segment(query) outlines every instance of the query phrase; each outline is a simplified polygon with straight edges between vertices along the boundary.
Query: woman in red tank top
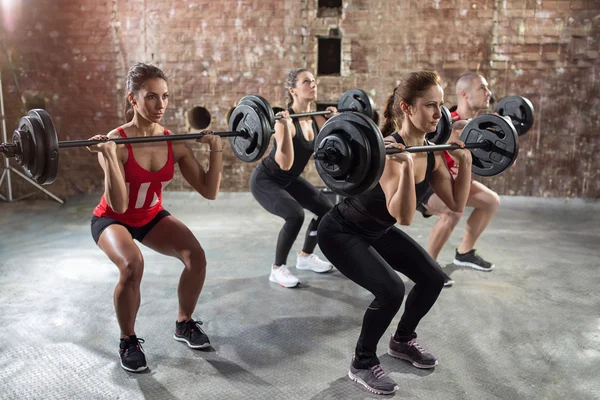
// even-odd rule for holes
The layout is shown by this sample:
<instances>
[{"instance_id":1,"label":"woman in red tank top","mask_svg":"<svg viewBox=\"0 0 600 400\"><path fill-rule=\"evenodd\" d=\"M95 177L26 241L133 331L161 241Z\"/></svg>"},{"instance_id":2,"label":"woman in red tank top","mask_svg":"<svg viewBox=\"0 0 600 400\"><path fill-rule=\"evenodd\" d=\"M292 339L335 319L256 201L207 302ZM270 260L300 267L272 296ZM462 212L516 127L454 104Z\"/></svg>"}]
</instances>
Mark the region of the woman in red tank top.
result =
<instances>
[{"instance_id":1,"label":"woman in red tank top","mask_svg":"<svg viewBox=\"0 0 600 400\"><path fill-rule=\"evenodd\" d=\"M174 338L185 343L192 348L205 348L210 346L209 339L200 327L201 323L191 318L204 283L206 271L206 261L203 249L190 230L180 221L168 213L162 206L162 190L174 176L174 164L178 163L182 175L198 193L209 199L215 199L220 186L222 167L222 145L220 137L209 135L197 140L210 145L210 163L207 171L197 161L192 150L182 142L155 142L132 145L117 145L112 139L123 137L158 136L169 135L169 130L159 125L168 104L169 95L166 75L158 67L138 62L129 71L127 77L126 124L104 135L97 135L91 139L106 139L104 143L89 147L90 151L98 153L98 160L104 172L104 192L100 202L93 212L91 228L93 237L97 244L118 268L120 276L114 292L114 303L121 336L119 351L121 366L128 371L137 372L147 369L145 354L141 346L144 341L136 336L135 321L140 304L140 287L144 266L142 254L134 239L162 254L178 258L185 265L178 286L179 308L175 328Z\"/></svg>"}]
</instances>

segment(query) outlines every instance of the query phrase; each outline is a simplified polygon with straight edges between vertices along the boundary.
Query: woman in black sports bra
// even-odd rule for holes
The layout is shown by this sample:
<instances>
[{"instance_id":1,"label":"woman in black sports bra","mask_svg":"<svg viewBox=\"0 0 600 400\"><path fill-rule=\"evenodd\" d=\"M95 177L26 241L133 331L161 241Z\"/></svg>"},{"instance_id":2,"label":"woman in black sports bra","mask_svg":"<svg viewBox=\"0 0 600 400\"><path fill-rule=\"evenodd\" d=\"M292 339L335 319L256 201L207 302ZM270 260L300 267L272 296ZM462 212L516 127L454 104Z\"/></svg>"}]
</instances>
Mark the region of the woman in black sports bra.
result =
<instances>
[{"instance_id":1,"label":"woman in black sports bra","mask_svg":"<svg viewBox=\"0 0 600 400\"><path fill-rule=\"evenodd\" d=\"M250 181L250 188L254 197L267 211L284 219L285 223L279 234L276 247L275 261L271 267L269 280L285 287L294 287L300 282L286 267L288 254L302 226L306 209L315 214L308 227L302 252L298 253L296 268L310 270L321 273L329 271L333 268L330 263L319 259L313 252L317 243L317 227L321 219L333 206L332 202L319 190L300 176L314 152L314 141L320 128L327 119L322 116L306 117L290 119L289 114L308 112L312 103L317 99L317 84L312 73L305 69L295 69L289 73L286 81L287 109L277 114L283 117L275 122L275 144L271 152L253 171ZM329 107L330 111L337 112L336 107Z\"/></svg>"},{"instance_id":2,"label":"woman in black sports bra","mask_svg":"<svg viewBox=\"0 0 600 400\"><path fill-rule=\"evenodd\" d=\"M397 390L397 385L382 368L376 353L377 344L400 308L405 292L404 284L396 271L400 272L416 283L406 299L405 310L389 343L388 352L391 356L407 360L419 368L434 368L438 360L415 342L417 325L432 307L442 289L445 275L439 266L418 243L394 225L410 225L415 212L417 198L423 195L429 185L452 210L462 211L466 203L471 180L471 152L461 148L451 152L465 167L460 169L459 175L453 180L440 152L410 154L403 152L387 156L384 172L377 186L371 191L346 199L334 207L322 220L318 230L319 246L328 259L346 276L376 296L365 313L362 327L348 376L374 393L389 394ZM385 120L382 132L388 147L401 148L425 144L425 133L434 131L441 116L440 108L443 103L443 92L436 72L421 71L410 73L404 76L388 100L384 114ZM462 147L462 142L454 141Z\"/></svg>"}]
</instances>

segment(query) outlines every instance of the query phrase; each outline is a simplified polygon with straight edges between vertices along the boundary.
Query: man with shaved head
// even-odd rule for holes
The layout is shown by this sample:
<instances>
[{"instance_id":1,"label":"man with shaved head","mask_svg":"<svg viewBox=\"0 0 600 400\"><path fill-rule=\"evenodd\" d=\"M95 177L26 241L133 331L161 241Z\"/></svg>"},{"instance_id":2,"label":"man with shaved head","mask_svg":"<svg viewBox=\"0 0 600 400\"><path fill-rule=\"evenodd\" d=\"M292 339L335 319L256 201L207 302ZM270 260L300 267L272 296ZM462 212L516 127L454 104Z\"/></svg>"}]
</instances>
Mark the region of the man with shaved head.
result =
<instances>
[{"instance_id":1,"label":"man with shaved head","mask_svg":"<svg viewBox=\"0 0 600 400\"><path fill-rule=\"evenodd\" d=\"M487 112L489 106L492 93L489 89L487 80L482 76L478 74L470 72L463 75L457 80L456 87L456 94L458 101L457 108L452 114L453 120L466 120L475 117L483 112Z\"/></svg>"},{"instance_id":2,"label":"man with shaved head","mask_svg":"<svg viewBox=\"0 0 600 400\"><path fill-rule=\"evenodd\" d=\"M492 218L499 206L499 197L496 193L479 182L472 181L469 196L467 203L473 210L466 221L465 234L455 253L453 264L472 268L482 271L490 271L494 268L493 264L485 260L475 252L474 245ZM458 139L461 132L465 125L467 120L487 111L492 94L484 77L475 73L467 73L458 78L456 85L457 107L451 114L454 121L451 139ZM452 212L431 189L429 196L425 196L422 203L417 205L417 209L426 216L437 215L439 219L432 228L429 236L428 251L435 261L441 250L462 217L462 213ZM443 151L449 169L454 177L458 174L459 164L449 153ZM454 282L447 277L444 286L451 286Z\"/></svg>"}]
</instances>

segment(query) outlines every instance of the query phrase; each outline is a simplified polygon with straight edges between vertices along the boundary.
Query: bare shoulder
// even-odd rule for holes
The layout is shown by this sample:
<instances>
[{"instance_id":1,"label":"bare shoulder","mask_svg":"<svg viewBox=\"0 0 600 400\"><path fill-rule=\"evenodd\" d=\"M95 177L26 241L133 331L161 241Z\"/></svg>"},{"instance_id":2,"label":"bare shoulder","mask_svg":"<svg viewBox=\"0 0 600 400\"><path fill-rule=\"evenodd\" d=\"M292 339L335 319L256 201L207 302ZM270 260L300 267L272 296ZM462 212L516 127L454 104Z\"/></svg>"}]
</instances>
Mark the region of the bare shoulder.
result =
<instances>
[{"instance_id":1,"label":"bare shoulder","mask_svg":"<svg viewBox=\"0 0 600 400\"><path fill-rule=\"evenodd\" d=\"M437 152L434 152L434 161L435 159L434 166L433 171L439 170L438 169L439 167L445 163L445 159L443 153L439 151L435 151Z\"/></svg>"},{"instance_id":2,"label":"bare shoulder","mask_svg":"<svg viewBox=\"0 0 600 400\"><path fill-rule=\"evenodd\" d=\"M120 138L121 136L119 130L119 128L116 128L112 130L106 135L111 139Z\"/></svg>"},{"instance_id":3,"label":"bare shoulder","mask_svg":"<svg viewBox=\"0 0 600 400\"><path fill-rule=\"evenodd\" d=\"M195 157L191 145L192 144L185 141L171 141L172 147L173 156L177 164L186 156L190 156Z\"/></svg>"}]
</instances>

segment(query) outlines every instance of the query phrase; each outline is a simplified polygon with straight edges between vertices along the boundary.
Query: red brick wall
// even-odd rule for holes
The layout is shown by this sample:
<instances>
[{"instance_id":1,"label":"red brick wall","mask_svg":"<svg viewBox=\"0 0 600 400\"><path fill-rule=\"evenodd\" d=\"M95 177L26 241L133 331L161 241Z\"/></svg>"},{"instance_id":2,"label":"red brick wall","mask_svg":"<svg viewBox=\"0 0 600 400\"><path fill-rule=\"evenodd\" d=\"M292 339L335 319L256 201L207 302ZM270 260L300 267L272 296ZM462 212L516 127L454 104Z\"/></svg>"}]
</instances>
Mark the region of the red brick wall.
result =
<instances>
[{"instance_id":1,"label":"red brick wall","mask_svg":"<svg viewBox=\"0 0 600 400\"><path fill-rule=\"evenodd\" d=\"M283 82L287 71L297 66L317 70L317 36L326 36L333 27L342 32L342 77L319 77L321 102L335 102L347 88L360 87L370 92L380 112L399 75L417 69L437 69L444 81L447 104L455 104L453 81L466 71L478 71L487 77L498 99L516 93L530 98L536 110L536 122L531 132L521 137L519 163L501 176L484 179L485 183L502 194L534 196L597 198L600 194L599 159L593 156L600 149L597 129L600 125L598 67L600 28L600 1L495 0L485 1L347 0L341 14L317 18L316 0L238 1L177 0L157 2L141 0L84 0L77 2L61 0L13 0L18 6L3 14L5 40L11 63L1 54L7 126L11 133L24 110L20 98L22 91L42 91L61 140L79 139L110 130L122 122L125 76L128 66L137 61L154 62L170 76L171 102L164 123L175 132L189 132L185 113L195 105L205 106L213 116L212 129L226 130L225 115L240 97L251 92L263 95L276 107L284 104ZM59 177L48 189L62 196L102 189L102 174L93 156L83 149L62 150ZM243 164L226 150L222 191L248 190L248 178L255 164ZM16 196L29 191L29 186L13 177ZM190 190L179 174L169 190ZM312 164L305 173L310 180L320 182ZM207 161L201 145L196 145L198 158ZM19 87L14 84L11 66L14 70Z\"/></svg>"}]
</instances>

